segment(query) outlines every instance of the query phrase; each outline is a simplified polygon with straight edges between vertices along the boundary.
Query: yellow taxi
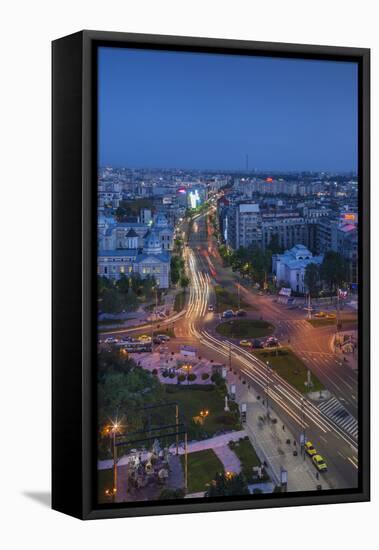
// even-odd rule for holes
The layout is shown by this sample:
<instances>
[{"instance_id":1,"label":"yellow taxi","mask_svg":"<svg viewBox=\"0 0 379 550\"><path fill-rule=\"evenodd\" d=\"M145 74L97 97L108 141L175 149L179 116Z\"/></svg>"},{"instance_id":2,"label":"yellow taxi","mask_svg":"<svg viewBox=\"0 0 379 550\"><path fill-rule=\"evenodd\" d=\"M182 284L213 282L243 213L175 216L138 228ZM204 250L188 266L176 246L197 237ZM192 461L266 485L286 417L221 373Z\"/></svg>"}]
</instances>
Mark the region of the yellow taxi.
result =
<instances>
[{"instance_id":1,"label":"yellow taxi","mask_svg":"<svg viewBox=\"0 0 379 550\"><path fill-rule=\"evenodd\" d=\"M326 316L326 313L324 311L320 311L320 312L315 313L315 317L320 318L322 318Z\"/></svg>"},{"instance_id":2,"label":"yellow taxi","mask_svg":"<svg viewBox=\"0 0 379 550\"><path fill-rule=\"evenodd\" d=\"M336 319L336 314L332 313L328 313L326 316L326 319Z\"/></svg>"},{"instance_id":3,"label":"yellow taxi","mask_svg":"<svg viewBox=\"0 0 379 550\"><path fill-rule=\"evenodd\" d=\"M145 334L143 334L138 336L138 340L143 341L150 341L151 339L151 337Z\"/></svg>"},{"instance_id":4,"label":"yellow taxi","mask_svg":"<svg viewBox=\"0 0 379 550\"><path fill-rule=\"evenodd\" d=\"M327 470L327 465L322 456L318 454L317 454L312 457L312 460L318 471L322 472L326 472Z\"/></svg>"},{"instance_id":5,"label":"yellow taxi","mask_svg":"<svg viewBox=\"0 0 379 550\"><path fill-rule=\"evenodd\" d=\"M310 441L307 441L305 444L304 449L305 447L305 451L309 456L313 456L317 454L317 452L313 445Z\"/></svg>"},{"instance_id":6,"label":"yellow taxi","mask_svg":"<svg viewBox=\"0 0 379 550\"><path fill-rule=\"evenodd\" d=\"M251 342L248 340L244 339L240 341L239 344L244 347L248 347L251 346Z\"/></svg>"}]
</instances>

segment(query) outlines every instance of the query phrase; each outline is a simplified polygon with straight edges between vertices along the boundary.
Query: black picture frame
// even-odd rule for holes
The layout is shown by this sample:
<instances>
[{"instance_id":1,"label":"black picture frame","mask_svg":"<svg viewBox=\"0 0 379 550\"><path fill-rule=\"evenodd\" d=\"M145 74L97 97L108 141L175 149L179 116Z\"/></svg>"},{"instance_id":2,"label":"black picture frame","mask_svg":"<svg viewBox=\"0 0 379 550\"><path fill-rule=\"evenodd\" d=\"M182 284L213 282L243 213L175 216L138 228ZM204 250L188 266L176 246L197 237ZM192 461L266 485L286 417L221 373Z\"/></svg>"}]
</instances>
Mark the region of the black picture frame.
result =
<instances>
[{"instance_id":1,"label":"black picture frame","mask_svg":"<svg viewBox=\"0 0 379 550\"><path fill-rule=\"evenodd\" d=\"M82 31L52 42L52 111L53 249L52 378L52 509L83 519L89 519L277 507L366 501L370 499L370 206L370 53L369 49L170 36L93 31ZM327 59L358 62L359 71L359 182L360 188L359 215L359 362L359 489L329 491L324 494L292 494L260 495L256 498L224 499L220 501L197 499L167 502L143 502L130 505L95 505L96 445L95 431L96 335L96 232L97 118L96 48L100 45L123 47L289 57L307 59Z\"/></svg>"}]
</instances>

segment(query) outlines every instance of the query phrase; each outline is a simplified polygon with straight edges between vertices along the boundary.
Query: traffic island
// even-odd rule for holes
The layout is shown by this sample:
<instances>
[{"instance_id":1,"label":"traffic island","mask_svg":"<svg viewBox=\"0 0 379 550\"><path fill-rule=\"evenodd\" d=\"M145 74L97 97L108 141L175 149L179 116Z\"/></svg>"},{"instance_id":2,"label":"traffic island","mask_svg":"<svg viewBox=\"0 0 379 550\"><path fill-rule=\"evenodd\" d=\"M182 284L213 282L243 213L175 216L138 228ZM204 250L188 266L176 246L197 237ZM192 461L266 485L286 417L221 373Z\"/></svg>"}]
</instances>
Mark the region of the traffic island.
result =
<instances>
[{"instance_id":1,"label":"traffic island","mask_svg":"<svg viewBox=\"0 0 379 550\"><path fill-rule=\"evenodd\" d=\"M326 388L320 381L306 366L297 355L295 355L291 349L282 347L271 350L266 349L262 350L253 350L253 354L266 363L268 362L270 367L282 378L290 384L301 393L306 394L310 392L322 392ZM309 380L311 384L309 387Z\"/></svg>"},{"instance_id":2,"label":"traffic island","mask_svg":"<svg viewBox=\"0 0 379 550\"><path fill-rule=\"evenodd\" d=\"M275 329L274 325L264 320L242 319L232 319L232 320L219 324L216 328L216 332L221 335L228 338L242 339L245 338L259 338L271 335Z\"/></svg>"}]
</instances>

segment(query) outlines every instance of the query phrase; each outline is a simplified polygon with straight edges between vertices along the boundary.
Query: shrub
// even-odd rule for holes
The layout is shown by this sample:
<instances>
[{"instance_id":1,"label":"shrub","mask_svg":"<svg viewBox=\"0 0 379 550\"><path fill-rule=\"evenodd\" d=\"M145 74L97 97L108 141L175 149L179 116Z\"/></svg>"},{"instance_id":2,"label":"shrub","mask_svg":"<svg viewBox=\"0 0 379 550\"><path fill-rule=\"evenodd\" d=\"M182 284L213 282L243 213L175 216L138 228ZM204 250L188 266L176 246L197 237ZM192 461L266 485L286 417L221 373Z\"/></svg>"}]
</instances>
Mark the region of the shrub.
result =
<instances>
[{"instance_id":1,"label":"shrub","mask_svg":"<svg viewBox=\"0 0 379 550\"><path fill-rule=\"evenodd\" d=\"M158 370L157 369L153 369L152 372L153 375L157 375L158 374Z\"/></svg>"},{"instance_id":2,"label":"shrub","mask_svg":"<svg viewBox=\"0 0 379 550\"><path fill-rule=\"evenodd\" d=\"M185 380L186 376L183 374L179 374L178 379L180 382L186 381Z\"/></svg>"},{"instance_id":3,"label":"shrub","mask_svg":"<svg viewBox=\"0 0 379 550\"><path fill-rule=\"evenodd\" d=\"M235 425L235 419L230 415L221 415L217 417L216 418L216 422L225 426Z\"/></svg>"},{"instance_id":4,"label":"shrub","mask_svg":"<svg viewBox=\"0 0 379 550\"><path fill-rule=\"evenodd\" d=\"M204 380L207 380L209 378L209 374L207 373L203 373L201 377L203 381Z\"/></svg>"},{"instance_id":5,"label":"shrub","mask_svg":"<svg viewBox=\"0 0 379 550\"><path fill-rule=\"evenodd\" d=\"M172 372L169 374L169 378L171 379L175 378L176 374Z\"/></svg>"},{"instance_id":6,"label":"shrub","mask_svg":"<svg viewBox=\"0 0 379 550\"><path fill-rule=\"evenodd\" d=\"M192 374L188 374L187 379L189 381L195 381L197 377L195 374L191 373Z\"/></svg>"},{"instance_id":7,"label":"shrub","mask_svg":"<svg viewBox=\"0 0 379 550\"><path fill-rule=\"evenodd\" d=\"M161 491L161 492L159 496L159 500L168 500L172 499L183 498L186 492L182 489L172 489L166 488Z\"/></svg>"},{"instance_id":8,"label":"shrub","mask_svg":"<svg viewBox=\"0 0 379 550\"><path fill-rule=\"evenodd\" d=\"M168 372L166 371L165 370L162 374L162 376L166 378L167 376L168 378Z\"/></svg>"}]
</instances>

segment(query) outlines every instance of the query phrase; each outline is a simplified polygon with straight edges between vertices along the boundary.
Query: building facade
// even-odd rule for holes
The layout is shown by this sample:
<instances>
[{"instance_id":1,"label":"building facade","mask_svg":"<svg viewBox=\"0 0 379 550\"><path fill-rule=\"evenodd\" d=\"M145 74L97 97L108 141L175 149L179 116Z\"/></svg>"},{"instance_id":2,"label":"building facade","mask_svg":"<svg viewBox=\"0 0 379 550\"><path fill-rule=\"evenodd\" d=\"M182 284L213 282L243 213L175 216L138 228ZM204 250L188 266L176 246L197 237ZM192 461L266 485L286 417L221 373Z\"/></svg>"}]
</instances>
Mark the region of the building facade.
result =
<instances>
[{"instance_id":1,"label":"building facade","mask_svg":"<svg viewBox=\"0 0 379 550\"><path fill-rule=\"evenodd\" d=\"M302 244L298 244L281 254L273 255L272 262L272 270L276 277L277 286L289 285L292 290L299 293L306 293L308 289L307 288L304 280L307 266L311 264L321 265L323 259L323 255L315 256Z\"/></svg>"}]
</instances>

